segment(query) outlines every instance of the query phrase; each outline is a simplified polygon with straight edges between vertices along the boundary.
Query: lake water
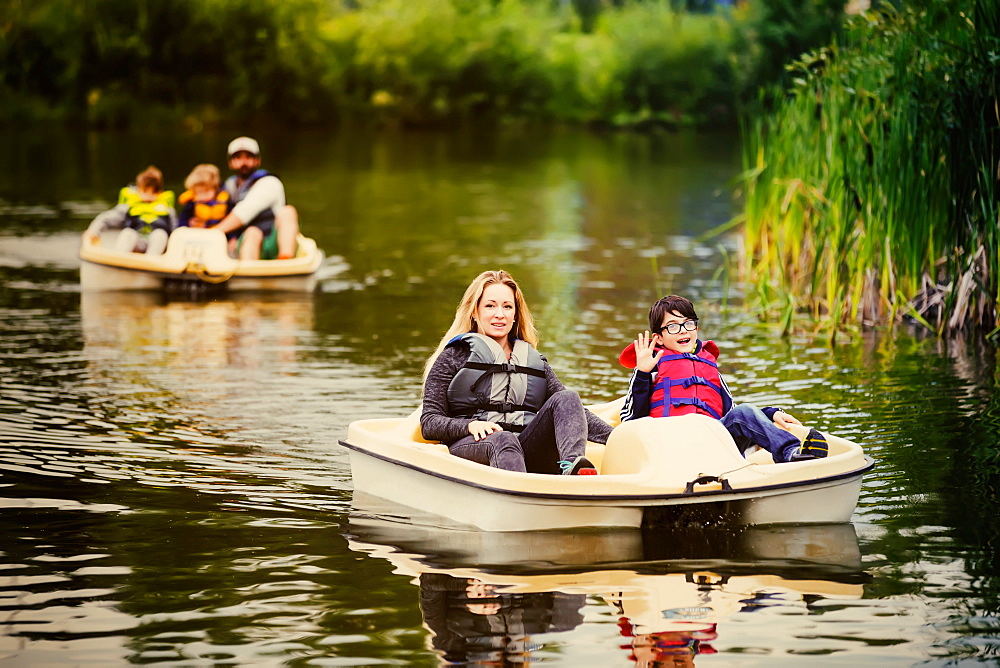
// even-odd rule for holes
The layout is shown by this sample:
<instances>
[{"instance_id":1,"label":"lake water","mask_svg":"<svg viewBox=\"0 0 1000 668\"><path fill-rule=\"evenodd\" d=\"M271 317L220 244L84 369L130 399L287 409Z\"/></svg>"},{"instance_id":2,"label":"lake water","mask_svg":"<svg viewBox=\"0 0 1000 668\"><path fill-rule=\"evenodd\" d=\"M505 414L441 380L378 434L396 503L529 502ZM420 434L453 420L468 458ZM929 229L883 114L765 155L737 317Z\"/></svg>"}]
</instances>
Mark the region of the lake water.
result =
<instances>
[{"instance_id":1,"label":"lake water","mask_svg":"<svg viewBox=\"0 0 1000 668\"><path fill-rule=\"evenodd\" d=\"M80 231L140 169L155 162L176 190L195 162L222 162L228 135L155 136L36 129L0 131L0 620L0 664L338 666L540 663L567 666L849 666L997 664L1000 645L997 470L1000 429L995 353L974 343L940 341L908 327L843 335L832 345L803 333L786 340L741 307L738 238L701 236L736 212L732 181L740 169L736 138L725 136L608 134L516 127L493 131L441 133L261 132L264 166L280 174L309 234L329 254L316 294L187 299L144 293L80 294L77 252ZM346 452L338 445L352 419L403 415L417 408L421 365L444 331L468 280L484 269L503 267L519 278L538 321L545 353L564 382L595 404L621 395L628 375L614 363L618 352L644 326L647 304L668 291L686 294L698 304L702 336L718 341L727 380L740 401L783 406L805 422L857 441L876 459L851 525L487 535L398 520L403 513L353 490Z\"/></svg>"}]
</instances>

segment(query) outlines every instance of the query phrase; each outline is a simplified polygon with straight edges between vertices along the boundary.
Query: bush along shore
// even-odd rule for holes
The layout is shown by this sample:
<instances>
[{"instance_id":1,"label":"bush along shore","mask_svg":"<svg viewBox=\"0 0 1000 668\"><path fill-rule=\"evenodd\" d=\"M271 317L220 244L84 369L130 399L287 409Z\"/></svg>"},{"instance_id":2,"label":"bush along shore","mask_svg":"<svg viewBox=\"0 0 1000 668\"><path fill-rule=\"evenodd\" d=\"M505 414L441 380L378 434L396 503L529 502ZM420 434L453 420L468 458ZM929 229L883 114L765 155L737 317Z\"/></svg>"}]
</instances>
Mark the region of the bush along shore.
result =
<instances>
[{"instance_id":1,"label":"bush along shore","mask_svg":"<svg viewBox=\"0 0 1000 668\"><path fill-rule=\"evenodd\" d=\"M976 330L997 338L1000 297L1000 119L1000 6L993 0L928 0L907 3L899 10L888 7L851 19L837 45L809 52L790 67L792 87L768 100L776 101L770 113L747 121L744 128L745 270L755 304L766 314L779 316L787 332L802 313L832 336L843 326L889 324L908 317L940 333Z\"/></svg>"},{"instance_id":2,"label":"bush along shore","mask_svg":"<svg viewBox=\"0 0 1000 668\"><path fill-rule=\"evenodd\" d=\"M781 77L783 64L810 48L826 44L842 23L844 0L744 0L737 2L650 0L598 3L590 0L144 0L13 0L0 6L0 122L73 121L100 127L181 123L195 129L206 125L274 119L297 124L326 124L353 117L413 126L461 121L525 119L607 124L612 126L733 124L740 100L752 99L758 86Z\"/></svg>"}]
</instances>

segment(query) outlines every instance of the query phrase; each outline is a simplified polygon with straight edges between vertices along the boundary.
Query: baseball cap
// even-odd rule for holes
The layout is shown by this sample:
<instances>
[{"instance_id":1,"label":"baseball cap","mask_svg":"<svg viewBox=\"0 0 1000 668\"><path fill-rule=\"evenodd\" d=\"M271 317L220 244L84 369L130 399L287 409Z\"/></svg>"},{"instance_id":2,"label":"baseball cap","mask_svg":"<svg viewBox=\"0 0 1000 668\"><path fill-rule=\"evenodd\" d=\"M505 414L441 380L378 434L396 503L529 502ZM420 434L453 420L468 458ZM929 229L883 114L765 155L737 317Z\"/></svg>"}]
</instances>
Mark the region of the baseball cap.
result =
<instances>
[{"instance_id":1,"label":"baseball cap","mask_svg":"<svg viewBox=\"0 0 1000 668\"><path fill-rule=\"evenodd\" d=\"M243 136L235 139L230 142L227 153L228 157L232 157L236 153L242 151L248 152L256 156L260 156L260 151L258 142L250 137Z\"/></svg>"}]
</instances>

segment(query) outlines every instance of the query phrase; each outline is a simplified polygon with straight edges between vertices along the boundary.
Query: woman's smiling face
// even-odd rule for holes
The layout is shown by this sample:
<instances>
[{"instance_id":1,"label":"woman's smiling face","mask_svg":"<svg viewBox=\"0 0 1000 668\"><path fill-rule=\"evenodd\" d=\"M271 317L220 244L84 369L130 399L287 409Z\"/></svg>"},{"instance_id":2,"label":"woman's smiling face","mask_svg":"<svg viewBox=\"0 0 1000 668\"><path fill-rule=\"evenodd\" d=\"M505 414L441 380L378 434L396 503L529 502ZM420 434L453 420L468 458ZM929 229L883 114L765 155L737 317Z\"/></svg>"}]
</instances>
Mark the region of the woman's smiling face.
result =
<instances>
[{"instance_id":1,"label":"woman's smiling face","mask_svg":"<svg viewBox=\"0 0 1000 668\"><path fill-rule=\"evenodd\" d=\"M487 286L484 290L476 310L476 320L479 332L495 340L503 346L512 328L516 315L515 295L512 289L504 283L494 283Z\"/></svg>"}]
</instances>

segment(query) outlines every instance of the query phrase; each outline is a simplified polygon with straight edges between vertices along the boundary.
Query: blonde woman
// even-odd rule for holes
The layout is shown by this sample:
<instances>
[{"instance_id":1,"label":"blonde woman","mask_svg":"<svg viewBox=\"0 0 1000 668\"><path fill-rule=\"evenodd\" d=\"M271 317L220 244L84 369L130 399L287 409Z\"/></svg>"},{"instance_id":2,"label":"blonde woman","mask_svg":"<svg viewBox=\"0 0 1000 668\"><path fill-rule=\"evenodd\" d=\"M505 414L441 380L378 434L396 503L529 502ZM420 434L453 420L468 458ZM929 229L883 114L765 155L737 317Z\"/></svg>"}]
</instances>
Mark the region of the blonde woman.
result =
<instances>
[{"instance_id":1,"label":"blonde woman","mask_svg":"<svg viewBox=\"0 0 1000 668\"><path fill-rule=\"evenodd\" d=\"M584 408L578 394L564 387L544 357L535 349L538 340L533 319L518 285L506 271L484 271L468 287L458 307L454 321L425 366L421 427L424 438L447 443L451 454L497 468L522 472L575 474L597 472L584 454L587 440L605 444L612 427Z\"/></svg>"}]
</instances>

